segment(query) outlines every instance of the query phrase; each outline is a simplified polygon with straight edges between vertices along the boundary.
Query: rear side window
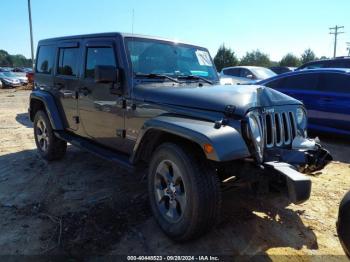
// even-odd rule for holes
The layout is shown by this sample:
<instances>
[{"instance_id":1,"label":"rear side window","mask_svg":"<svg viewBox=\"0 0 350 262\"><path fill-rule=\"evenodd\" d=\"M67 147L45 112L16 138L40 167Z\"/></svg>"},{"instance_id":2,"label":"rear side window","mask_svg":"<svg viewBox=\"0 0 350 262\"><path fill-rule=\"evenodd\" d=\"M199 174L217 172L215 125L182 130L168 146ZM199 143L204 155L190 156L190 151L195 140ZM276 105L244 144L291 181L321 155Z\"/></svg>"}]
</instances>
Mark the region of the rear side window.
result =
<instances>
[{"instance_id":1,"label":"rear side window","mask_svg":"<svg viewBox=\"0 0 350 262\"><path fill-rule=\"evenodd\" d=\"M40 46L39 49L37 59L36 68L36 72L38 73L47 74L51 74L53 70L54 61L55 57L55 48L52 46Z\"/></svg>"},{"instance_id":2,"label":"rear side window","mask_svg":"<svg viewBox=\"0 0 350 262\"><path fill-rule=\"evenodd\" d=\"M95 76L95 66L97 65L110 66L116 66L116 63L114 51L112 47L94 47L90 48L90 46L87 50L85 74L86 79L87 78L94 78Z\"/></svg>"},{"instance_id":3,"label":"rear side window","mask_svg":"<svg viewBox=\"0 0 350 262\"><path fill-rule=\"evenodd\" d=\"M326 74L322 74L319 85L319 89L322 91L329 92L346 93L350 94L350 76L342 74L336 73L324 73Z\"/></svg>"},{"instance_id":4,"label":"rear side window","mask_svg":"<svg viewBox=\"0 0 350 262\"><path fill-rule=\"evenodd\" d=\"M281 89L305 90L316 90L317 88L318 83L319 79L319 74L304 74L300 75L296 75L287 77L282 81L279 83Z\"/></svg>"},{"instance_id":5,"label":"rear side window","mask_svg":"<svg viewBox=\"0 0 350 262\"><path fill-rule=\"evenodd\" d=\"M304 67L303 69L316 69L325 67L325 64L323 63L313 63L315 64L311 64Z\"/></svg>"},{"instance_id":6,"label":"rear side window","mask_svg":"<svg viewBox=\"0 0 350 262\"><path fill-rule=\"evenodd\" d=\"M80 48L60 48L59 53L58 69L57 72L59 75L72 76L77 76L78 61L79 49Z\"/></svg>"}]
</instances>

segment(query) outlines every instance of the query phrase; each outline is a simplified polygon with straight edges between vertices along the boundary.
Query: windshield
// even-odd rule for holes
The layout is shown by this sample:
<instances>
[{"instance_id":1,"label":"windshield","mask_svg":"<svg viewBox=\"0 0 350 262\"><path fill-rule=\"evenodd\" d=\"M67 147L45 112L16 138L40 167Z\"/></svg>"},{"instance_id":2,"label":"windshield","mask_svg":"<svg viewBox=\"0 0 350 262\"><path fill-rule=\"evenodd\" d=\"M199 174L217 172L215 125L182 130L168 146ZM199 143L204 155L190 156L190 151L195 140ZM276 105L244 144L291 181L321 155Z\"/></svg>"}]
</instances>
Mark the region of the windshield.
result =
<instances>
[{"instance_id":1,"label":"windshield","mask_svg":"<svg viewBox=\"0 0 350 262\"><path fill-rule=\"evenodd\" d=\"M259 79L264 79L269 78L273 76L274 76L278 75L271 70L266 68L253 68L255 69L251 69L258 78Z\"/></svg>"},{"instance_id":2,"label":"windshield","mask_svg":"<svg viewBox=\"0 0 350 262\"><path fill-rule=\"evenodd\" d=\"M159 74L174 77L189 76L189 75L201 77L210 80L217 81L218 79L217 72L213 65L210 55L207 50L198 47L150 39L130 38L126 38L128 50L133 69L133 73L136 75Z\"/></svg>"}]
</instances>

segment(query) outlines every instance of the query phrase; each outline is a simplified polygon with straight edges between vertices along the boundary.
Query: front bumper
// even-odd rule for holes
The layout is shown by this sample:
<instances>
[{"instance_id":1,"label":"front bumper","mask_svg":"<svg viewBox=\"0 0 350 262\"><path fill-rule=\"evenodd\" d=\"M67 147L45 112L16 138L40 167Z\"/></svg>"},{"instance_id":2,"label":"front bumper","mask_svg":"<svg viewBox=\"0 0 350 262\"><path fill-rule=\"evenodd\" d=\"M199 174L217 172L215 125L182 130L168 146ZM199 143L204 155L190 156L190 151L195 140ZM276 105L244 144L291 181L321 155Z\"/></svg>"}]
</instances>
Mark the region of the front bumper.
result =
<instances>
[{"instance_id":1,"label":"front bumper","mask_svg":"<svg viewBox=\"0 0 350 262\"><path fill-rule=\"evenodd\" d=\"M292 146L289 148L279 148L277 147L268 149L264 151L264 161L263 165L267 170L285 178L289 198L293 203L298 204L304 202L309 199L311 190L311 181L307 176L301 173L310 173L323 168L328 162L332 160L332 157L328 151L322 147L317 139L313 140L299 137L300 138L294 140Z\"/></svg>"},{"instance_id":2,"label":"front bumper","mask_svg":"<svg viewBox=\"0 0 350 262\"><path fill-rule=\"evenodd\" d=\"M297 171L294 167L287 163L280 162L276 162L272 161L273 162L266 162L263 164L264 168L268 171L276 172L277 174L282 176L286 178L286 184L289 198L292 203L297 204L303 203L309 199L311 191L311 181L308 177L301 173Z\"/></svg>"},{"instance_id":3,"label":"front bumper","mask_svg":"<svg viewBox=\"0 0 350 262\"><path fill-rule=\"evenodd\" d=\"M319 144L316 143L314 147L310 149L307 148L303 149L301 148L297 149L277 148L273 148L265 150L264 154L264 158L265 162L270 162L275 161L288 163L294 166L299 171L303 173L310 173L321 169L332 160L332 157L328 151Z\"/></svg>"}]
</instances>

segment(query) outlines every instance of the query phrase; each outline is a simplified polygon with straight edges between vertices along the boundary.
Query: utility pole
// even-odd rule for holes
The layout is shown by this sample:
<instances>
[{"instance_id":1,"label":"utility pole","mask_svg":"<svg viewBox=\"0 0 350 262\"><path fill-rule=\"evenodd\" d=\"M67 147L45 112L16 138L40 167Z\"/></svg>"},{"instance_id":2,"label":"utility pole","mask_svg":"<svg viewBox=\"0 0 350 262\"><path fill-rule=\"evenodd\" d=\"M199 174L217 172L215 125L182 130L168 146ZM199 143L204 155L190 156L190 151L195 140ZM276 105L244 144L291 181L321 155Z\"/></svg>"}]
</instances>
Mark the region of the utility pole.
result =
<instances>
[{"instance_id":1,"label":"utility pole","mask_svg":"<svg viewBox=\"0 0 350 262\"><path fill-rule=\"evenodd\" d=\"M31 50L32 67L32 68L34 72L34 53L33 38L32 25L31 8L31 4L30 0L28 0L28 8L29 20L30 34Z\"/></svg>"},{"instance_id":2,"label":"utility pole","mask_svg":"<svg viewBox=\"0 0 350 262\"><path fill-rule=\"evenodd\" d=\"M350 42L345 43L347 44L348 57L349 55L350 57Z\"/></svg>"},{"instance_id":3,"label":"utility pole","mask_svg":"<svg viewBox=\"0 0 350 262\"><path fill-rule=\"evenodd\" d=\"M332 28L328 28L332 31L329 33L334 35L334 59L336 56L337 40L338 34L341 34L345 32L340 32L337 30L344 28L344 26L337 26L336 24L336 26Z\"/></svg>"}]
</instances>

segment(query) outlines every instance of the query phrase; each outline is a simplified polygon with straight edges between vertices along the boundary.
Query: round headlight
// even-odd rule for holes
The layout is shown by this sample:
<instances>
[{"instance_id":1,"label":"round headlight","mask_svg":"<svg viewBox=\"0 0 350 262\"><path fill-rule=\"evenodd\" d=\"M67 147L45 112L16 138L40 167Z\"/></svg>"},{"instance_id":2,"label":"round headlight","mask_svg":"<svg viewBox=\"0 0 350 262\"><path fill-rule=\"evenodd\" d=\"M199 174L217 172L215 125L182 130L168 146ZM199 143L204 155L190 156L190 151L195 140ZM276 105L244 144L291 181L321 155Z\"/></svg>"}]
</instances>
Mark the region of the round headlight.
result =
<instances>
[{"instance_id":1,"label":"round headlight","mask_svg":"<svg viewBox=\"0 0 350 262\"><path fill-rule=\"evenodd\" d=\"M301 108L297 108L296 113L296 117L297 123L299 127L305 128L306 120L306 115L305 111Z\"/></svg>"},{"instance_id":2,"label":"round headlight","mask_svg":"<svg viewBox=\"0 0 350 262\"><path fill-rule=\"evenodd\" d=\"M256 142L260 143L261 141L261 134L260 130L259 125L256 118L254 117L249 117L249 122L251 130L252 135L254 140L256 140Z\"/></svg>"},{"instance_id":3,"label":"round headlight","mask_svg":"<svg viewBox=\"0 0 350 262\"><path fill-rule=\"evenodd\" d=\"M258 161L262 162L263 160L263 143L262 145L263 140L262 135L262 131L259 124L258 119L253 115L252 115L248 118L251 135L252 140L253 140L256 152L256 156Z\"/></svg>"}]
</instances>

